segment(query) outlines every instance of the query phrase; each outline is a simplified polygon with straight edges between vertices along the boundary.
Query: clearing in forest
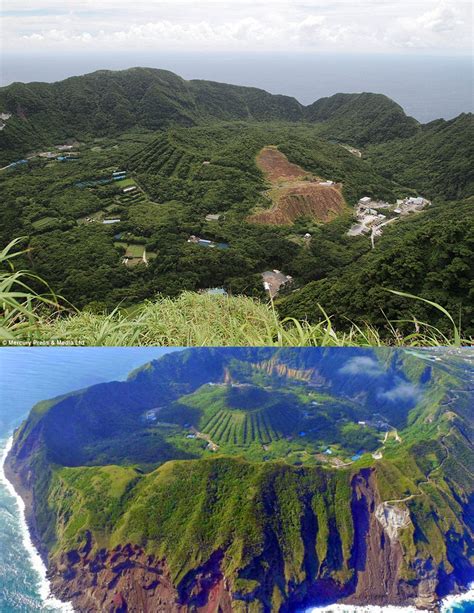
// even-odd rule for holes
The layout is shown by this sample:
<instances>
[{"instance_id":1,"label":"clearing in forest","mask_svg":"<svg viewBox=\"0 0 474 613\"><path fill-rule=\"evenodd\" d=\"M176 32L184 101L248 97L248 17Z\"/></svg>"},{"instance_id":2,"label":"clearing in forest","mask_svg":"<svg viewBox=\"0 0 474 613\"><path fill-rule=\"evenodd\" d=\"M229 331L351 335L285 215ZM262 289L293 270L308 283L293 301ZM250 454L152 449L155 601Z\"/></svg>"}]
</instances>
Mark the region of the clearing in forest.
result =
<instances>
[{"instance_id":1,"label":"clearing in forest","mask_svg":"<svg viewBox=\"0 0 474 613\"><path fill-rule=\"evenodd\" d=\"M262 149L257 156L257 165L263 172L271 187L265 194L272 202L271 208L258 211L249 217L249 221L262 224L283 225L291 225L298 217L307 216L321 222L328 222L343 212L346 205L341 192L342 185L320 179L297 165L290 162L285 155L274 146L269 146Z\"/></svg>"}]
</instances>

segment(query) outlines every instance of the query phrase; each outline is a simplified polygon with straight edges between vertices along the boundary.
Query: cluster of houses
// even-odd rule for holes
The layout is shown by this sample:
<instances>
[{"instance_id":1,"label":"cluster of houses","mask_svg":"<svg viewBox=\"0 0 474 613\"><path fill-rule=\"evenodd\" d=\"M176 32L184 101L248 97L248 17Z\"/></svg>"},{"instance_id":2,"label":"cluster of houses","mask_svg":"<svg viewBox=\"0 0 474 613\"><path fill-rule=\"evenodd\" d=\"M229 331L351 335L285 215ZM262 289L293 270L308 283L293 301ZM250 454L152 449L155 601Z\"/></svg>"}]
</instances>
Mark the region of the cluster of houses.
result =
<instances>
[{"instance_id":1,"label":"cluster of houses","mask_svg":"<svg viewBox=\"0 0 474 613\"><path fill-rule=\"evenodd\" d=\"M42 152L36 155L41 158L50 159L48 160L54 159L61 162L75 161L79 159L80 155L77 151L74 151L75 145L62 144L64 145L56 145L55 147L60 153L52 151L48 151ZM35 155L30 157L36 157Z\"/></svg>"},{"instance_id":2,"label":"cluster of houses","mask_svg":"<svg viewBox=\"0 0 474 613\"><path fill-rule=\"evenodd\" d=\"M382 415L377 413L372 416L372 419L368 420L362 420L357 422L359 426L366 427L370 427L374 428L379 431L388 431L392 429L392 427L386 420Z\"/></svg>"},{"instance_id":3,"label":"cluster of houses","mask_svg":"<svg viewBox=\"0 0 474 613\"><path fill-rule=\"evenodd\" d=\"M127 178L127 171L116 171L112 173L112 180L114 181L118 181L123 180ZM137 186L135 185L130 185L122 189L122 193L124 194L128 194L137 190Z\"/></svg>"},{"instance_id":4,"label":"cluster of houses","mask_svg":"<svg viewBox=\"0 0 474 613\"><path fill-rule=\"evenodd\" d=\"M432 203L423 197L408 197L397 200L395 205L381 200L376 200L366 195L359 200L355 211L356 221L351 227L348 232L348 236L355 236L371 232L372 245L374 246L374 237L382 235L382 227L394 221L400 216L404 216L415 212L419 212Z\"/></svg>"},{"instance_id":5,"label":"cluster of houses","mask_svg":"<svg viewBox=\"0 0 474 613\"><path fill-rule=\"evenodd\" d=\"M396 207L394 210L394 212L401 215L405 215L409 214L413 212L418 212L422 211L425 207L430 205L432 203L430 201L422 197L418 196L419 197L408 197L404 199L398 199L396 203Z\"/></svg>"}]
</instances>

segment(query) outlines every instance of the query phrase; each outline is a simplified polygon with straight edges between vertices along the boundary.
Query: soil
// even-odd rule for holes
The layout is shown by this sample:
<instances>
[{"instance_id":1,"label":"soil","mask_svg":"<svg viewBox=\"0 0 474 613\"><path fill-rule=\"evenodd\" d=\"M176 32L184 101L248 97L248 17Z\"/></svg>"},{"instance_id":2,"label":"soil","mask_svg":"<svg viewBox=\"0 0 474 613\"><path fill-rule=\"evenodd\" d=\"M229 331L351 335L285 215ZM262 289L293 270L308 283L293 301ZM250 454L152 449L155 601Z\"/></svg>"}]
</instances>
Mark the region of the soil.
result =
<instances>
[{"instance_id":1,"label":"soil","mask_svg":"<svg viewBox=\"0 0 474 613\"><path fill-rule=\"evenodd\" d=\"M283 153L274 147L264 147L259 153L257 157L257 165L265 175L268 181L272 183L276 183L283 180L291 180L300 178L306 176L311 176L311 173L305 171L299 166L290 162Z\"/></svg>"},{"instance_id":2,"label":"soil","mask_svg":"<svg viewBox=\"0 0 474 613\"><path fill-rule=\"evenodd\" d=\"M341 184L335 184L331 186L322 185L319 179L299 166L290 162L285 155L273 147L264 147L257 156L257 165L264 173L272 187L267 193L273 204L272 208L256 212L248 218L250 222L262 224L281 225L291 225L300 216L310 217L316 221L323 222L330 221L342 213L346 205L341 192Z\"/></svg>"}]
</instances>

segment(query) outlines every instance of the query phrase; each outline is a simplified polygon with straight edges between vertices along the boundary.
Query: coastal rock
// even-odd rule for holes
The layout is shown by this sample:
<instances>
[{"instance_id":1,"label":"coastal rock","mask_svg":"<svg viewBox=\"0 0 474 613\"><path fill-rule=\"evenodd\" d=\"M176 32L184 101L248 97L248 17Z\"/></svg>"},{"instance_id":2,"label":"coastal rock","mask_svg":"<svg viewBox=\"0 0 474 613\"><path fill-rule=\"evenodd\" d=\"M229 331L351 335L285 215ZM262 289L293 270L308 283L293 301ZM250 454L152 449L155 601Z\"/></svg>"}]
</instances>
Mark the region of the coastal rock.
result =
<instances>
[{"instance_id":1,"label":"coastal rock","mask_svg":"<svg viewBox=\"0 0 474 613\"><path fill-rule=\"evenodd\" d=\"M376 517L390 538L390 541L397 542L400 530L409 526L411 522L408 509L389 502L385 502L378 505L375 512Z\"/></svg>"}]
</instances>

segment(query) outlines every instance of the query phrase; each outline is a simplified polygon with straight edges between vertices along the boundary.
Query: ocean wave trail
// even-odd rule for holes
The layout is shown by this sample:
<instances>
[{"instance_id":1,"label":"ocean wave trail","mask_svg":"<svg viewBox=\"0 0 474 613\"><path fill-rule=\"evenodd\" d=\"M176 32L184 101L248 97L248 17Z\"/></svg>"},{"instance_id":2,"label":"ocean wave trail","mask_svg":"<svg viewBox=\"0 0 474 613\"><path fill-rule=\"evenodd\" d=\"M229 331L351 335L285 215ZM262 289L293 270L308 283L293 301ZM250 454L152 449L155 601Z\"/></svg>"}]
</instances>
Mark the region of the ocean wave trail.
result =
<instances>
[{"instance_id":1,"label":"ocean wave trail","mask_svg":"<svg viewBox=\"0 0 474 613\"><path fill-rule=\"evenodd\" d=\"M38 552L34 546L31 538L25 516L25 505L23 499L18 495L13 486L6 477L4 470L4 465L8 454L12 447L13 441L13 435L7 440L2 453L0 463L0 483L2 483L15 501L19 511L17 518L23 545L30 559L32 568L38 577L37 588L38 592L46 611L52 612L52 611L64 613L74 613L74 609L70 603L65 603L57 599L51 595L50 586L47 576L47 570Z\"/></svg>"}]
</instances>

